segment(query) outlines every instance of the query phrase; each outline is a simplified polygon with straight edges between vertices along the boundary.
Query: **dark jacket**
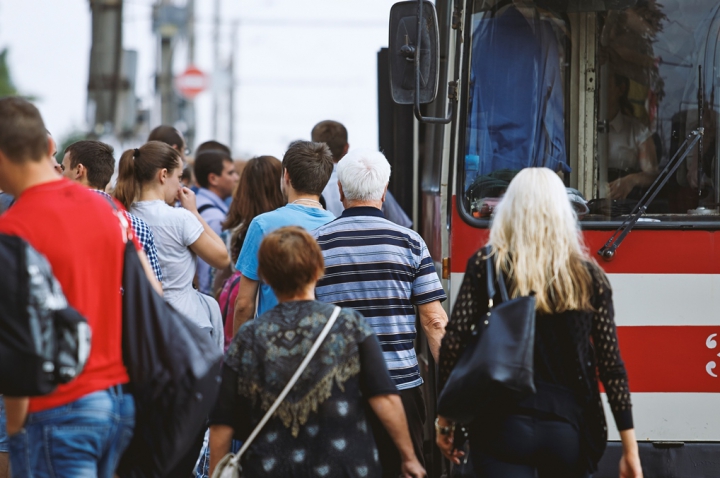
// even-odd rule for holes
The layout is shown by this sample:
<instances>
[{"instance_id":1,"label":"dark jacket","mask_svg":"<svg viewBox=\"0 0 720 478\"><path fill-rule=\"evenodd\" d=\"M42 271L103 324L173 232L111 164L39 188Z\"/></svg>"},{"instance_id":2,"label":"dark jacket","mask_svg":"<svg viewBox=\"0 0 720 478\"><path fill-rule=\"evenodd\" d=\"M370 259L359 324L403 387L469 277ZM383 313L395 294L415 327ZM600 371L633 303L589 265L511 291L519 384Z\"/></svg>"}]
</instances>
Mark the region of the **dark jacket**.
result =
<instances>
[{"instance_id":1,"label":"dark jacket","mask_svg":"<svg viewBox=\"0 0 720 478\"><path fill-rule=\"evenodd\" d=\"M569 385L577 397L581 411L578 424L582 440L582 451L589 471L594 471L605 449L607 437L607 427L598 384L598 375L603 384L619 430L633 428L630 395L625 367L620 355L615 324L611 287L603 271L595 264L587 263L593 282L592 311L564 311L562 324L567 324L573 342L575 362L567 365L565 376L577 376L577 380ZM464 279L441 345L439 365L439 384L441 390L471 338L470 326L478 324L488 311L488 304L485 262L479 250L468 262ZM544 353L552 353L553 348L544 348ZM501 300L499 296L494 298L496 305ZM545 317L554 318L555 313Z\"/></svg>"}]
</instances>

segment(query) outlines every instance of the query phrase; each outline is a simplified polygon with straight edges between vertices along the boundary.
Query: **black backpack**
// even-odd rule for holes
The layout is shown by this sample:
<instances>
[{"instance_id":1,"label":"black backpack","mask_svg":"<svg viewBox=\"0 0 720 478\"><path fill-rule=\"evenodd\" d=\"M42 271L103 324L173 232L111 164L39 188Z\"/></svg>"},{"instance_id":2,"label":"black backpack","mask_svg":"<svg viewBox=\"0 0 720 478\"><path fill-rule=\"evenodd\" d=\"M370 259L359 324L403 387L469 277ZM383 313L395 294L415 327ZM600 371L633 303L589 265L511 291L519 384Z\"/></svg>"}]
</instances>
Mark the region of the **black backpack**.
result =
<instances>
[{"instance_id":1,"label":"black backpack","mask_svg":"<svg viewBox=\"0 0 720 478\"><path fill-rule=\"evenodd\" d=\"M132 242L128 241L126 245L123 275L123 311L122 342L123 358L130 380L130 391L134 397L136 413L134 435L120 461L116 474L122 478L163 477L182 459L200 433L207 425L207 418L218 397L221 379L220 372L222 352L207 333L203 333L185 317L170 306L154 290L148 279Z\"/></svg>"},{"instance_id":2,"label":"black backpack","mask_svg":"<svg viewBox=\"0 0 720 478\"><path fill-rule=\"evenodd\" d=\"M60 285L53 275L48 261L20 237L0 234L0 317L0 394L11 396L38 396L50 393L60 384L69 382L80 374L89 356L91 333L86 320L74 309L69 306Z\"/></svg>"}]
</instances>

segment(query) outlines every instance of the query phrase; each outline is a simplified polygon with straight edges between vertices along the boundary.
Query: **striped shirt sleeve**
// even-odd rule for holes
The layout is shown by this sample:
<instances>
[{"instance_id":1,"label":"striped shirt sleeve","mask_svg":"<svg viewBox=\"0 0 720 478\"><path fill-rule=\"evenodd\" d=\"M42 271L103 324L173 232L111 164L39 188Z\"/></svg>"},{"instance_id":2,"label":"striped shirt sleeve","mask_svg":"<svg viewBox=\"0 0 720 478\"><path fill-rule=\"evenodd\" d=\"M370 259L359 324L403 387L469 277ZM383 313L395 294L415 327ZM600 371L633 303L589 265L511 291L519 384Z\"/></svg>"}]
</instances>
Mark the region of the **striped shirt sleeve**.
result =
<instances>
[{"instance_id":1,"label":"striped shirt sleeve","mask_svg":"<svg viewBox=\"0 0 720 478\"><path fill-rule=\"evenodd\" d=\"M411 302L415 305L419 305L429 303L437 300L441 301L445 301L447 297L435 269L434 263L425 243L421 241L420 259L412 286L412 291Z\"/></svg>"}]
</instances>

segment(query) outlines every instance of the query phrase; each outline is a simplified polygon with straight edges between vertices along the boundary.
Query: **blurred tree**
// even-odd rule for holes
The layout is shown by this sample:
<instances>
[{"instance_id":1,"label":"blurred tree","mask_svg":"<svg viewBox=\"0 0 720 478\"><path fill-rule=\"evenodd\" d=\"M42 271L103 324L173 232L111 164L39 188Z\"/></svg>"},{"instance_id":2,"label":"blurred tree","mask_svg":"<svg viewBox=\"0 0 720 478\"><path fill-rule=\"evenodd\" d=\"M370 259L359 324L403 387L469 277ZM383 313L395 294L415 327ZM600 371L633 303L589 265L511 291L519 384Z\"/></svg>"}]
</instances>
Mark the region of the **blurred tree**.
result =
<instances>
[{"instance_id":1,"label":"blurred tree","mask_svg":"<svg viewBox=\"0 0 720 478\"><path fill-rule=\"evenodd\" d=\"M0 97L17 95L18 91L12 81L7 61L8 49L6 48L0 52Z\"/></svg>"},{"instance_id":2,"label":"blurred tree","mask_svg":"<svg viewBox=\"0 0 720 478\"><path fill-rule=\"evenodd\" d=\"M75 130L63 136L58 142L58 152L56 156L58 163L62 163L66 148L75 142L89 139L87 133L80 130Z\"/></svg>"}]
</instances>

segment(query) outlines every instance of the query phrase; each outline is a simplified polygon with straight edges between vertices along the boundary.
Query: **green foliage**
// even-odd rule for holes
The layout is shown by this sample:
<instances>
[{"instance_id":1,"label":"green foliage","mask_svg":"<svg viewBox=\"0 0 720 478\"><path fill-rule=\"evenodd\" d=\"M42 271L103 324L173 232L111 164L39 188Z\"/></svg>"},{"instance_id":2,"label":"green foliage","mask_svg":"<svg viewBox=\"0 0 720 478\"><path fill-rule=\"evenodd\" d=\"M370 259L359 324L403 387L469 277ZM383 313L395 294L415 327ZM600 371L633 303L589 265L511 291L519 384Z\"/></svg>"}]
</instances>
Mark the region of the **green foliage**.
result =
<instances>
[{"instance_id":1,"label":"green foliage","mask_svg":"<svg viewBox=\"0 0 720 478\"><path fill-rule=\"evenodd\" d=\"M57 149L58 153L56 156L56 160L61 164L65 153L66 148L75 142L89 139L88 134L80 130L76 130L69 133L62 138L58 142Z\"/></svg>"},{"instance_id":2,"label":"green foliage","mask_svg":"<svg viewBox=\"0 0 720 478\"><path fill-rule=\"evenodd\" d=\"M7 47L0 52L0 97L10 96L17 95L18 92L13 83L11 77L7 61L8 51Z\"/></svg>"}]
</instances>

